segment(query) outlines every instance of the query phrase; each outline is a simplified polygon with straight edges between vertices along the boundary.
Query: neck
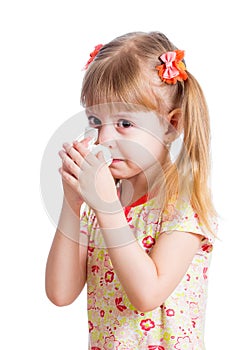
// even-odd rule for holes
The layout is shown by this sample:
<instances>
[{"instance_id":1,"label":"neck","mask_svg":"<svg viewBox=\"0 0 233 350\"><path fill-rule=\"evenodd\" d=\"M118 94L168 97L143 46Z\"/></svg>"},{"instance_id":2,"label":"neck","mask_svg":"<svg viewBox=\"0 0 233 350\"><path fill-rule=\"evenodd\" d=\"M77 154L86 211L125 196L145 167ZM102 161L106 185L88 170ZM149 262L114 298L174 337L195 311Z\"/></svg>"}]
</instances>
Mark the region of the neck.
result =
<instances>
[{"instance_id":1,"label":"neck","mask_svg":"<svg viewBox=\"0 0 233 350\"><path fill-rule=\"evenodd\" d=\"M121 193L120 198L123 206L129 206L143 196L143 195L148 194L148 198L154 198L158 191L159 185L163 179L162 174L163 170L160 164L156 164L151 167L145 170L133 177L128 179L121 179Z\"/></svg>"}]
</instances>

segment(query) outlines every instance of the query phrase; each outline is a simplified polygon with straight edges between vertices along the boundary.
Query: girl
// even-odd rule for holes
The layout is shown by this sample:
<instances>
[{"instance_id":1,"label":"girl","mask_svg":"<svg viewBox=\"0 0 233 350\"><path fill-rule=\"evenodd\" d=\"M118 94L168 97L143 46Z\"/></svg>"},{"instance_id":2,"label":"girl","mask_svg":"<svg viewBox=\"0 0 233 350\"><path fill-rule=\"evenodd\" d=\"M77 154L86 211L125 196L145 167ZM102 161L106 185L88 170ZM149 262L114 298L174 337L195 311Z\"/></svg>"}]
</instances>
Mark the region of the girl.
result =
<instances>
[{"instance_id":1,"label":"girl","mask_svg":"<svg viewBox=\"0 0 233 350\"><path fill-rule=\"evenodd\" d=\"M48 259L46 273L46 289L48 297L53 303L60 306L72 303L78 296L87 281L89 332L89 350L115 349L204 350L204 324L209 263L216 230L215 220L216 214L212 204L209 186L209 146L210 140L208 111L202 91L197 81L186 68L183 51L178 50L161 32L146 33L138 32L124 35L103 46L99 44L92 53L86 67L81 96L91 128L99 129L98 143L108 148L112 157L112 163L108 167L101 151L96 156L88 150L89 137L81 142L65 143L59 154L63 162L60 170L64 191L64 200L58 226ZM170 145L177 139L181 141L179 152L175 159L171 158Z\"/></svg>"}]
</instances>

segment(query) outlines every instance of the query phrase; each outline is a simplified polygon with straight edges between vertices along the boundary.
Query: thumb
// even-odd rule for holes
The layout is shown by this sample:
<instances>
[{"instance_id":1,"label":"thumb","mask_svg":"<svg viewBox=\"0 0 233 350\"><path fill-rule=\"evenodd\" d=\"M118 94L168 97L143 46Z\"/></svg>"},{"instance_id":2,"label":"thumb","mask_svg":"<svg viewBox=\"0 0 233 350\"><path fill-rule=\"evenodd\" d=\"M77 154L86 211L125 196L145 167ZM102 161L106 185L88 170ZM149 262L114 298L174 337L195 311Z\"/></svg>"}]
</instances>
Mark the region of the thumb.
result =
<instances>
[{"instance_id":1,"label":"thumb","mask_svg":"<svg viewBox=\"0 0 233 350\"><path fill-rule=\"evenodd\" d=\"M105 158L103 152L104 151L99 151L96 155L98 159L101 163L106 163Z\"/></svg>"},{"instance_id":2,"label":"thumb","mask_svg":"<svg viewBox=\"0 0 233 350\"><path fill-rule=\"evenodd\" d=\"M111 164L112 158L110 150L106 147L102 145L98 144L92 151L92 153L96 154L96 155L100 153L100 156L99 154L98 159L102 162L107 163L109 165Z\"/></svg>"}]
</instances>

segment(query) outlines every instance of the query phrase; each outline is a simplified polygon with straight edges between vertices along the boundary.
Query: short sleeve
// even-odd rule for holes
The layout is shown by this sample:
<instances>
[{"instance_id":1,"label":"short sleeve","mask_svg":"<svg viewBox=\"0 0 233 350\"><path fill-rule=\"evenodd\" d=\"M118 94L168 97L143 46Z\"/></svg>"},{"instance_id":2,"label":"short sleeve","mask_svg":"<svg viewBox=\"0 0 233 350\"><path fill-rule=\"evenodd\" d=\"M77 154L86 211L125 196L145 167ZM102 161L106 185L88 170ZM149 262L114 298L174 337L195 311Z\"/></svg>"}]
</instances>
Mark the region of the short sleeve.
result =
<instances>
[{"instance_id":1,"label":"short sleeve","mask_svg":"<svg viewBox=\"0 0 233 350\"><path fill-rule=\"evenodd\" d=\"M212 230L214 234L208 231L205 227L200 221L198 216L195 212L192 206L189 201L182 199L177 200L173 200L169 201L168 205L165 211L163 212L162 217L160 234L164 232L176 231L187 232L198 234L203 236L201 250L208 252L212 251L214 241L217 234L217 221L213 218L211 226Z\"/></svg>"}]
</instances>

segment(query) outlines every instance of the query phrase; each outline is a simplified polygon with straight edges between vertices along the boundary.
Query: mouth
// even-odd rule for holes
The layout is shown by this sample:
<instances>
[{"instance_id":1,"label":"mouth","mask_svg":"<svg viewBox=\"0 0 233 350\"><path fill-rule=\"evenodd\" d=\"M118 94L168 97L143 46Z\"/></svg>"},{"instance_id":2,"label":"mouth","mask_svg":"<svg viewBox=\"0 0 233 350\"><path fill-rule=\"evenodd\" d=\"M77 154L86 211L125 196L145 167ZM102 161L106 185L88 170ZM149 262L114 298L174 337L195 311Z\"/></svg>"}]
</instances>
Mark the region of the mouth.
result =
<instances>
[{"instance_id":1,"label":"mouth","mask_svg":"<svg viewBox=\"0 0 233 350\"><path fill-rule=\"evenodd\" d=\"M124 161L121 159L113 159L112 162L112 164L114 164Z\"/></svg>"}]
</instances>

